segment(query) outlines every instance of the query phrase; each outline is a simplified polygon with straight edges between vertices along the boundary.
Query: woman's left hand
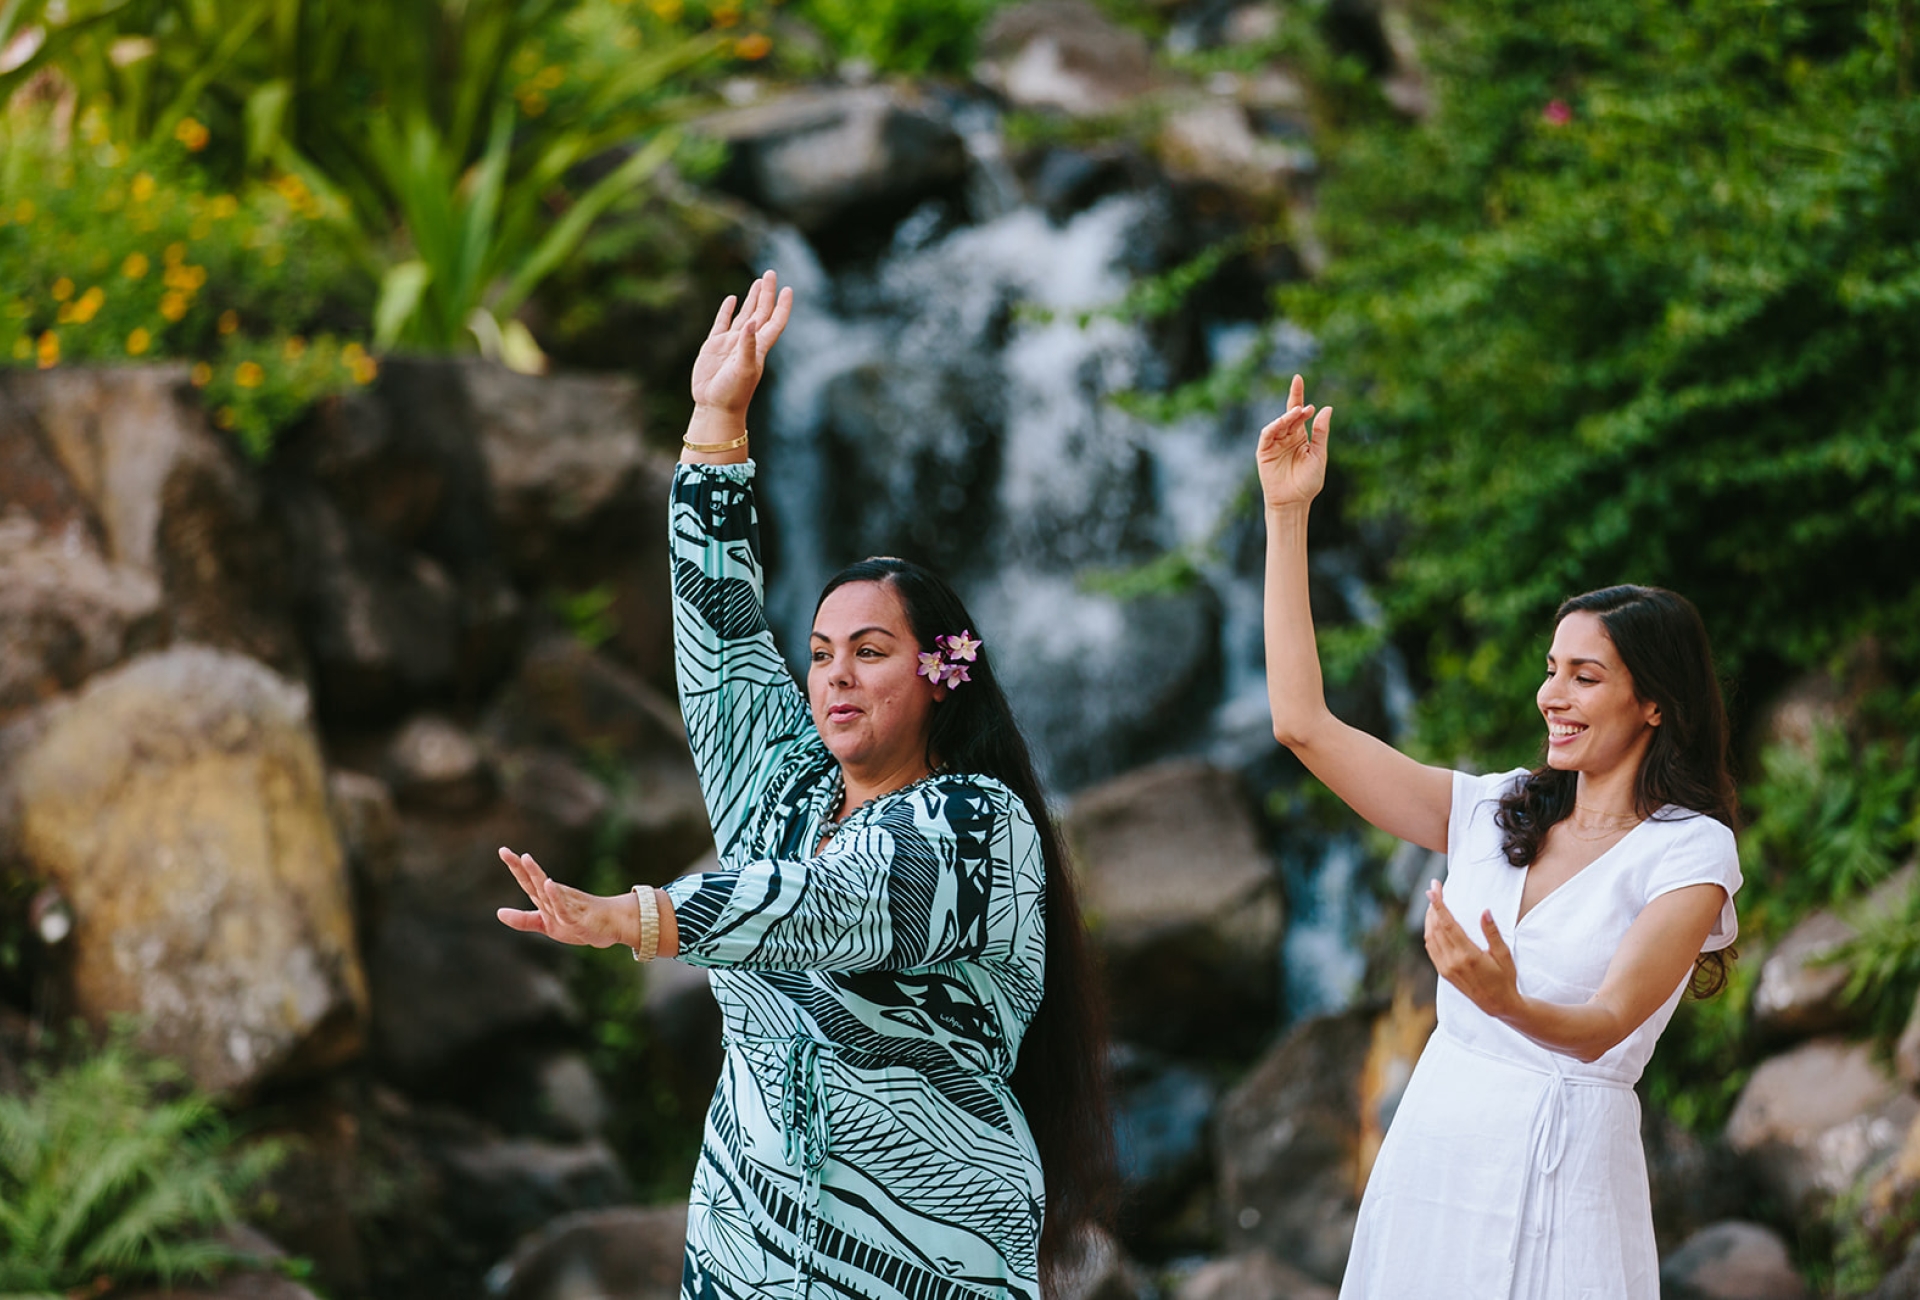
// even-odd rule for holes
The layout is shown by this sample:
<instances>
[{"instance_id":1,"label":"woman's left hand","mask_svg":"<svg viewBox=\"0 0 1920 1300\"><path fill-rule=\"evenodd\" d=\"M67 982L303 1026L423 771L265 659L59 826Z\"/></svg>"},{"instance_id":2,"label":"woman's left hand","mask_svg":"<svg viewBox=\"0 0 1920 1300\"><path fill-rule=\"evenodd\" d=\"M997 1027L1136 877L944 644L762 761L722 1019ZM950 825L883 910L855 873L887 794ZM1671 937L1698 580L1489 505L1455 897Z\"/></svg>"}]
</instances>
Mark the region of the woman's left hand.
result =
<instances>
[{"instance_id":1,"label":"woman's left hand","mask_svg":"<svg viewBox=\"0 0 1920 1300\"><path fill-rule=\"evenodd\" d=\"M512 929L541 934L560 942L602 948L634 941L639 905L628 895L606 899L551 880L531 856L502 847L498 853L536 909L531 911L500 908L496 917Z\"/></svg>"},{"instance_id":2,"label":"woman's left hand","mask_svg":"<svg viewBox=\"0 0 1920 1300\"><path fill-rule=\"evenodd\" d=\"M1488 1014L1503 1021L1519 1010L1523 1000L1517 985L1517 966L1489 911L1483 911L1480 921L1489 946L1484 950L1477 946L1446 907L1438 881L1432 881L1427 890L1429 905L1424 928L1425 947L1439 974Z\"/></svg>"}]
</instances>

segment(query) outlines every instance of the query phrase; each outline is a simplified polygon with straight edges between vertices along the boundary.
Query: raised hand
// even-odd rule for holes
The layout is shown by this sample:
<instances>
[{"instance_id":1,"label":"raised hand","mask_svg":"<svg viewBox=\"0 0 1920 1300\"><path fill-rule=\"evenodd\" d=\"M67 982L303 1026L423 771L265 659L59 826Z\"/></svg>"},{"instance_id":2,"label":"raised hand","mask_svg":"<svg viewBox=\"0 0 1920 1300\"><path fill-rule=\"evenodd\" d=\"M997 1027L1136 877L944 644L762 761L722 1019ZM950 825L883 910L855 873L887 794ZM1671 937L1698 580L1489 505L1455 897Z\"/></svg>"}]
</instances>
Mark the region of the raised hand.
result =
<instances>
[{"instance_id":1,"label":"raised hand","mask_svg":"<svg viewBox=\"0 0 1920 1300\"><path fill-rule=\"evenodd\" d=\"M1304 380L1297 374L1291 382L1287 411L1261 429L1256 454L1264 501L1269 510L1306 505L1318 494L1324 483L1332 407L1321 409L1316 416L1314 407L1304 404Z\"/></svg>"},{"instance_id":2,"label":"raised hand","mask_svg":"<svg viewBox=\"0 0 1920 1300\"><path fill-rule=\"evenodd\" d=\"M777 275L770 270L753 283L735 315L737 299L730 294L722 304L695 363L690 388L696 408L707 409L744 421L746 410L763 373L766 355L782 333L792 310L793 289L778 289Z\"/></svg>"},{"instance_id":3,"label":"raised hand","mask_svg":"<svg viewBox=\"0 0 1920 1300\"><path fill-rule=\"evenodd\" d=\"M512 929L542 934L559 942L603 948L619 943L632 943L639 907L631 897L603 898L551 880L532 857L502 847L498 853L535 907L532 911L499 908L497 918Z\"/></svg>"},{"instance_id":4,"label":"raised hand","mask_svg":"<svg viewBox=\"0 0 1920 1300\"><path fill-rule=\"evenodd\" d=\"M1424 930L1425 946L1439 974L1490 1016L1504 1020L1522 1009L1514 959L1490 913L1483 911L1480 922L1489 946L1484 950L1474 943L1445 905L1438 881L1430 882L1427 892L1429 903Z\"/></svg>"}]
</instances>

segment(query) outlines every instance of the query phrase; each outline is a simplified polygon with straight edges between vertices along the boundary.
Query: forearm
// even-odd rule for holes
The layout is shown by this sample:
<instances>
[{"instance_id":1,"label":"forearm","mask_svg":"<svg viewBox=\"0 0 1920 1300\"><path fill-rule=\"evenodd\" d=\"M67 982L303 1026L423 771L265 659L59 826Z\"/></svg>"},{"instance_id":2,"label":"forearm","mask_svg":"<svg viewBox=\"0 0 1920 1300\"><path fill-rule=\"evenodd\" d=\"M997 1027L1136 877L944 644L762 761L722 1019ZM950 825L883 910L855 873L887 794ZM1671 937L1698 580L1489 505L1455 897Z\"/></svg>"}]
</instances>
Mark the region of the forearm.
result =
<instances>
[{"instance_id":1,"label":"forearm","mask_svg":"<svg viewBox=\"0 0 1920 1300\"><path fill-rule=\"evenodd\" d=\"M1264 605L1266 673L1275 737L1291 748L1304 741L1316 725L1329 717L1311 615L1307 553L1308 506L1304 504L1266 511L1267 545Z\"/></svg>"},{"instance_id":2,"label":"forearm","mask_svg":"<svg viewBox=\"0 0 1920 1300\"><path fill-rule=\"evenodd\" d=\"M1586 1062L1595 1061L1624 1039L1634 1026L1624 1024L1620 1011L1597 998L1581 1004L1563 1004L1520 995L1512 1008L1498 1018L1521 1034L1548 1050Z\"/></svg>"},{"instance_id":3,"label":"forearm","mask_svg":"<svg viewBox=\"0 0 1920 1300\"><path fill-rule=\"evenodd\" d=\"M695 446L726 446L746 436L745 412L726 410L718 407L696 404L685 435L680 462L687 464L732 464L746 461L751 453L746 443L723 451L706 452L695 450Z\"/></svg>"}]
</instances>

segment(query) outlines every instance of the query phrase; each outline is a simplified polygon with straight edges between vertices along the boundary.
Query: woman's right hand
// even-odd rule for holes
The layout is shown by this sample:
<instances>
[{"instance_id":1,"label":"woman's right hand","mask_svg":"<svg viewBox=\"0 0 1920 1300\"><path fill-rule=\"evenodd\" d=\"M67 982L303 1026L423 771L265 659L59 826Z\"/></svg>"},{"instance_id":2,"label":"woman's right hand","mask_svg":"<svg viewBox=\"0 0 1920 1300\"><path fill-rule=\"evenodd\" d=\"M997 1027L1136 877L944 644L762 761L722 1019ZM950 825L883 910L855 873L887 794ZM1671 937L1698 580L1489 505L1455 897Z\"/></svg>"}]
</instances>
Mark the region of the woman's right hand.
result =
<instances>
[{"instance_id":1,"label":"woman's right hand","mask_svg":"<svg viewBox=\"0 0 1920 1300\"><path fill-rule=\"evenodd\" d=\"M1313 407L1304 403L1304 380L1297 374L1290 385L1288 410L1261 430L1256 455L1264 502L1268 511L1304 506L1318 494L1324 484L1332 407L1321 409L1316 417Z\"/></svg>"},{"instance_id":2,"label":"woman's right hand","mask_svg":"<svg viewBox=\"0 0 1920 1300\"><path fill-rule=\"evenodd\" d=\"M735 316L736 298L730 295L723 302L695 363L691 380L691 393L697 410L712 411L744 422L746 411L763 373L766 355L784 330L792 308L793 289L778 289L777 275L770 270L754 282Z\"/></svg>"}]
</instances>

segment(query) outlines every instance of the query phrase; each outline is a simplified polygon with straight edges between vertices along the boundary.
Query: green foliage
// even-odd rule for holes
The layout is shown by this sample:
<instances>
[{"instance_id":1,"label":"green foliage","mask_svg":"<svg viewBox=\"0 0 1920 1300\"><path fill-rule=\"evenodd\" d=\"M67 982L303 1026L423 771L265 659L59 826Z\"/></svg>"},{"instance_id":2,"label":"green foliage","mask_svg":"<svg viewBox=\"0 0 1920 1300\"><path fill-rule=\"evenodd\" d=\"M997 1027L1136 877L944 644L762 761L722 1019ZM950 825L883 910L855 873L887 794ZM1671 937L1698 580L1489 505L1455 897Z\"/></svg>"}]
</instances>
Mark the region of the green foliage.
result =
<instances>
[{"instance_id":1,"label":"green foliage","mask_svg":"<svg viewBox=\"0 0 1920 1300\"><path fill-rule=\"evenodd\" d=\"M281 1152L267 1143L237 1150L232 1134L209 1101L182 1088L178 1067L138 1058L120 1042L62 1069L33 1071L28 1095L0 1097L0 1291L43 1294L91 1285L102 1276L116 1283L204 1278L237 1258L231 1249L210 1239L211 1230L236 1222L238 1198L276 1163Z\"/></svg>"},{"instance_id":2,"label":"green foliage","mask_svg":"<svg viewBox=\"0 0 1920 1300\"><path fill-rule=\"evenodd\" d=\"M1692 1133L1718 1133L1751 1074L1754 1061L1747 1031L1750 1000L1759 974L1759 961L1735 959L1730 970L1728 987L1711 999L1683 998L1643 1075L1642 1086L1649 1102Z\"/></svg>"},{"instance_id":3,"label":"green foliage","mask_svg":"<svg viewBox=\"0 0 1920 1300\"><path fill-rule=\"evenodd\" d=\"M819 29L843 58L860 59L877 70L911 73L964 70L972 58L976 33L990 15L1008 0L794 0L793 11Z\"/></svg>"},{"instance_id":4,"label":"green foliage","mask_svg":"<svg viewBox=\"0 0 1920 1300\"><path fill-rule=\"evenodd\" d=\"M193 382L208 388L216 420L257 454L264 454L274 432L311 399L371 380L374 366L362 349L336 341L332 331L353 329L371 307L372 287L326 222L319 201L296 180L217 191L172 140L134 154L107 139L96 118L83 123L80 143L62 148L44 117L16 112L0 129L0 365L26 366L184 359L194 362Z\"/></svg>"},{"instance_id":5,"label":"green foliage","mask_svg":"<svg viewBox=\"0 0 1920 1300\"><path fill-rule=\"evenodd\" d=\"M1438 109L1415 125L1354 94L1343 99L1323 153L1335 162L1320 192L1322 230L1335 259L1325 281L1286 294L1283 305L1323 341L1319 399L1342 405L1336 462L1355 478L1361 512L1395 517L1408 529L1384 600L1397 634L1430 678L1423 732L1435 752L1517 757L1532 747L1535 725L1524 707L1555 604L1570 593L1624 580L1670 585L1699 603L1725 664L1753 687L1871 631L1904 663L1920 651L1920 335L1920 100L1914 99L1914 0L1782 0L1778 3L1546 0L1449 1L1425 8L1424 59Z\"/></svg>"}]
</instances>

